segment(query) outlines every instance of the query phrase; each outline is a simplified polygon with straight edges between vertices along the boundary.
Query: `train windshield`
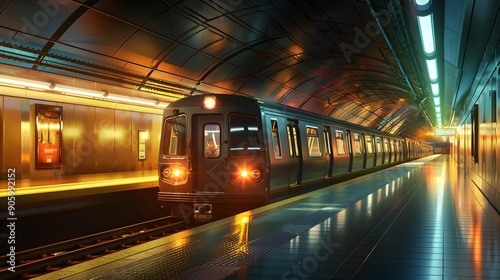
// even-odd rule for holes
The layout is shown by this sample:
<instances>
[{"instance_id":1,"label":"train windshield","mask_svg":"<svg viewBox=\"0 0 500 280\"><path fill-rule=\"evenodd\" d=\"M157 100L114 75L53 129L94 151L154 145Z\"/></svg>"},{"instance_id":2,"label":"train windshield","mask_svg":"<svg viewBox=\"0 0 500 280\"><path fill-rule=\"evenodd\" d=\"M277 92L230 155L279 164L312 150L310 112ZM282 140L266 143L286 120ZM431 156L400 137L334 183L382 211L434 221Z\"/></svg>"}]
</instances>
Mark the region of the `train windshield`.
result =
<instances>
[{"instance_id":1,"label":"train windshield","mask_svg":"<svg viewBox=\"0 0 500 280\"><path fill-rule=\"evenodd\" d=\"M229 150L231 156L256 156L260 154L260 144L258 126L258 122L256 117L240 115L236 114L231 114L229 121L230 128L229 143Z\"/></svg>"},{"instance_id":2,"label":"train windshield","mask_svg":"<svg viewBox=\"0 0 500 280\"><path fill-rule=\"evenodd\" d=\"M177 116L165 119L163 127L162 152L163 155L168 156L184 156L186 153L186 147L185 143L186 135L186 116Z\"/></svg>"}]
</instances>

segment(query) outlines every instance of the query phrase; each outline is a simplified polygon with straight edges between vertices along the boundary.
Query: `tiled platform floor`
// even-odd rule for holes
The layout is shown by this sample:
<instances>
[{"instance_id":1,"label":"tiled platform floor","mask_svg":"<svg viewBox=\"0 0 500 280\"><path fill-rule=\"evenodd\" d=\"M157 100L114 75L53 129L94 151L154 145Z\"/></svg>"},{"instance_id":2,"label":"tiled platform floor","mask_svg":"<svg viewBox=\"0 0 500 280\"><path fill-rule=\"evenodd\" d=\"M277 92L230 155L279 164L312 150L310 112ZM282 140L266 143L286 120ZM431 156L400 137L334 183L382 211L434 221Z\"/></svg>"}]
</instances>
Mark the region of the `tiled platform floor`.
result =
<instances>
[{"instance_id":1,"label":"tiled platform floor","mask_svg":"<svg viewBox=\"0 0 500 280\"><path fill-rule=\"evenodd\" d=\"M483 199L469 187L455 162L448 156L437 155L411 162L365 176L245 213L233 218L209 224L113 254L44 276L39 279L287 279L500 279L500 216L496 213L488 216L479 202Z\"/></svg>"}]
</instances>

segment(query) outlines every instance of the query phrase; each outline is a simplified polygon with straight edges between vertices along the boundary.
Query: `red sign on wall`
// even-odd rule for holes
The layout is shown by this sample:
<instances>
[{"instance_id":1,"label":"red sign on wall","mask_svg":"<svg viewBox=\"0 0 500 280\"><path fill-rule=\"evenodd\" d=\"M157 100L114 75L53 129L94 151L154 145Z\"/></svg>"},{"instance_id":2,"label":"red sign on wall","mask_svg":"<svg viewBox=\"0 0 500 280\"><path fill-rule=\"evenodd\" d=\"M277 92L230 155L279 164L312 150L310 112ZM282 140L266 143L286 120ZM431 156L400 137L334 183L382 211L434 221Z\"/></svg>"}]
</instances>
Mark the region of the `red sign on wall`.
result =
<instances>
[{"instance_id":1,"label":"red sign on wall","mask_svg":"<svg viewBox=\"0 0 500 280\"><path fill-rule=\"evenodd\" d=\"M35 140L36 146L36 168L62 168L61 154L62 132L62 107L36 104L36 136Z\"/></svg>"}]
</instances>

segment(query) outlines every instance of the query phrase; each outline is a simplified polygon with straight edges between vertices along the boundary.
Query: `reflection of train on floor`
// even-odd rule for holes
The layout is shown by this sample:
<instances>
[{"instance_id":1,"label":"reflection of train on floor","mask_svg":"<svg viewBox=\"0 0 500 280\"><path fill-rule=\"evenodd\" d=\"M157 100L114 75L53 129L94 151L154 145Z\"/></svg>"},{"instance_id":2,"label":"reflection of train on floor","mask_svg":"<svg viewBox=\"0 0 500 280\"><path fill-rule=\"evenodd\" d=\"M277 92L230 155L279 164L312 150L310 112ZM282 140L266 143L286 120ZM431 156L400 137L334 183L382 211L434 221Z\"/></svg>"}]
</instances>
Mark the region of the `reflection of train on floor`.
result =
<instances>
[{"instance_id":1,"label":"reflection of train on floor","mask_svg":"<svg viewBox=\"0 0 500 280\"><path fill-rule=\"evenodd\" d=\"M164 112L159 158L159 201L171 210L173 215L208 221L215 215L223 214L232 209L245 205L249 207L268 203L271 199L323 184L331 183L409 160L432 154L431 146L325 117L259 99L233 95L204 95L184 98L169 105Z\"/></svg>"}]
</instances>

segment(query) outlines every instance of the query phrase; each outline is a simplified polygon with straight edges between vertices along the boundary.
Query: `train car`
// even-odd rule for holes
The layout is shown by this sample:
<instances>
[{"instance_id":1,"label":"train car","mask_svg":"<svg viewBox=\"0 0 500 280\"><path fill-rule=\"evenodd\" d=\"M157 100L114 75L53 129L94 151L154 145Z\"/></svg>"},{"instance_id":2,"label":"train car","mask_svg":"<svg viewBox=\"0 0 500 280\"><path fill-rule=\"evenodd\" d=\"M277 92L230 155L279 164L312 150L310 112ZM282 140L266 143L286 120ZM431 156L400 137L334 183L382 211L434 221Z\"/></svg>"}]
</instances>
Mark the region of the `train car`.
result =
<instances>
[{"instance_id":1,"label":"train car","mask_svg":"<svg viewBox=\"0 0 500 280\"><path fill-rule=\"evenodd\" d=\"M229 214L269 203L273 199L303 191L309 188L330 184L412 159L422 154L411 151L417 147L406 139L308 112L252 97L219 94L193 96L181 99L169 105L164 111L159 156L159 189L158 200L175 216L203 222Z\"/></svg>"}]
</instances>

